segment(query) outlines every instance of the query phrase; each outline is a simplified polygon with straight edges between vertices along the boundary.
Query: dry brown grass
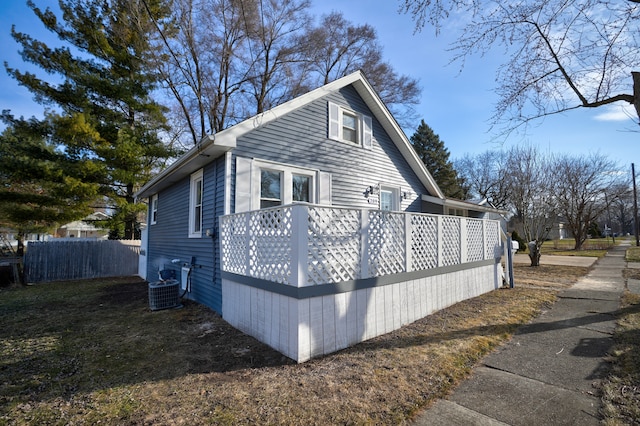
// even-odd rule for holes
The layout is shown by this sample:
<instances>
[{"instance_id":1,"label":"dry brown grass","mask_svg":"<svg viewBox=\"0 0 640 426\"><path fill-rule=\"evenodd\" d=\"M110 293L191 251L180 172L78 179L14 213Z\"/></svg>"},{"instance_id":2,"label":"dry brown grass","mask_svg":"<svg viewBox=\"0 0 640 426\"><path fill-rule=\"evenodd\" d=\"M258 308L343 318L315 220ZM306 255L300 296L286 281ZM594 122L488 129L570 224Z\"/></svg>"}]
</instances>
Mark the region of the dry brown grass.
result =
<instances>
[{"instance_id":1,"label":"dry brown grass","mask_svg":"<svg viewBox=\"0 0 640 426\"><path fill-rule=\"evenodd\" d=\"M611 426L640 424L640 295L627 293L623 296L621 309L618 315L618 327L615 337L615 346L611 349L612 359L612 372L602 385L603 413L605 417L605 424ZM636 269L628 273L628 277L640 277L640 272Z\"/></svg>"},{"instance_id":2,"label":"dry brown grass","mask_svg":"<svg viewBox=\"0 0 640 426\"><path fill-rule=\"evenodd\" d=\"M587 274L590 268L585 267L546 265L542 265L535 267L515 263L514 268L515 286L531 286L539 288L541 287L559 289L566 288L576 283L579 279Z\"/></svg>"},{"instance_id":3,"label":"dry brown grass","mask_svg":"<svg viewBox=\"0 0 640 426\"><path fill-rule=\"evenodd\" d=\"M563 267L518 268L515 289L502 289L455 305L394 332L331 355L299 365L226 324L216 314L198 304L186 303L183 309L153 312L147 308L146 283L128 280L58 283L0 292L0 375L0 424L244 424L403 424L439 397L446 395L483 357L556 299L549 277L566 276L567 283L581 272L574 268L568 273ZM535 274L540 272L542 287L536 287Z\"/></svg>"}]
</instances>

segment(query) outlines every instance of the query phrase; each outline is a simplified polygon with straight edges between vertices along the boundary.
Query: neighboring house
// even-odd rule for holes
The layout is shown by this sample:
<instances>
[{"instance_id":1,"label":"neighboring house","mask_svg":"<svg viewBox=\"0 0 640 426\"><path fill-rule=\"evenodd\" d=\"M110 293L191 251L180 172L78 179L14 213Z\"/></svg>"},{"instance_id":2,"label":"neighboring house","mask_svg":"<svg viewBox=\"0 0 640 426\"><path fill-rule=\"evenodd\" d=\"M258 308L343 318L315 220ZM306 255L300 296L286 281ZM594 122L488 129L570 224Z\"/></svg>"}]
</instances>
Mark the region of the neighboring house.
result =
<instances>
[{"instance_id":1,"label":"neighboring house","mask_svg":"<svg viewBox=\"0 0 640 426\"><path fill-rule=\"evenodd\" d=\"M100 211L92 213L81 220L71 222L61 226L56 230L55 234L56 238L81 238L104 239L108 238L108 230L94 226L95 222L108 219L108 215Z\"/></svg>"},{"instance_id":2,"label":"neighboring house","mask_svg":"<svg viewBox=\"0 0 640 426\"><path fill-rule=\"evenodd\" d=\"M155 281L160 270L176 268L187 297L220 312L226 321L300 362L384 333L458 301L501 286L499 222L476 219L495 210L465 202L446 199L410 145L409 140L361 72L355 72L207 138L146 184L136 196L149 202L147 234L142 238L147 281ZM450 212L463 217L441 216Z\"/></svg>"}]
</instances>

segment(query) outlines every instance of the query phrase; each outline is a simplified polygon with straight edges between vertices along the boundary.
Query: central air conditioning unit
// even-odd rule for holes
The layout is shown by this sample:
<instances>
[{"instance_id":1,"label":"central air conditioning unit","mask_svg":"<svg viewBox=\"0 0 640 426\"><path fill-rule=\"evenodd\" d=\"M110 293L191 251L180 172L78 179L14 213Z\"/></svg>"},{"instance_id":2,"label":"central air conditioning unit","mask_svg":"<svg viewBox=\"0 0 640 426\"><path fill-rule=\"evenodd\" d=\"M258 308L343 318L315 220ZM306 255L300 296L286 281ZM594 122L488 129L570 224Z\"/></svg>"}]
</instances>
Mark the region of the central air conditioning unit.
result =
<instances>
[{"instance_id":1,"label":"central air conditioning unit","mask_svg":"<svg viewBox=\"0 0 640 426\"><path fill-rule=\"evenodd\" d=\"M179 291L180 283L175 277L175 270L173 274L173 278L167 279L160 281L149 284L149 303L150 309L154 311L157 310L175 308L180 306L180 300ZM161 272L161 278L165 278Z\"/></svg>"}]
</instances>

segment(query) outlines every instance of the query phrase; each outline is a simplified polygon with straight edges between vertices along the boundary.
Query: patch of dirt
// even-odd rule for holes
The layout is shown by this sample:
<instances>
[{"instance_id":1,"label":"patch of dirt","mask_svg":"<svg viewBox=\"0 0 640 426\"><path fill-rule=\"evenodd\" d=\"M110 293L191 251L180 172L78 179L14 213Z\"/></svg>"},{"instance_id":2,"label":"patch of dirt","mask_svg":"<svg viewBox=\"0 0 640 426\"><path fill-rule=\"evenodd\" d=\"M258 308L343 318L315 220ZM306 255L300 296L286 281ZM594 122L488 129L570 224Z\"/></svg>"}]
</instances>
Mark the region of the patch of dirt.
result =
<instances>
[{"instance_id":1,"label":"patch of dirt","mask_svg":"<svg viewBox=\"0 0 640 426\"><path fill-rule=\"evenodd\" d=\"M101 293L97 299L97 304L121 305L119 304L138 302L148 299L148 285L146 281L129 277L123 281L122 279L118 280L113 279L116 283L104 287Z\"/></svg>"}]
</instances>

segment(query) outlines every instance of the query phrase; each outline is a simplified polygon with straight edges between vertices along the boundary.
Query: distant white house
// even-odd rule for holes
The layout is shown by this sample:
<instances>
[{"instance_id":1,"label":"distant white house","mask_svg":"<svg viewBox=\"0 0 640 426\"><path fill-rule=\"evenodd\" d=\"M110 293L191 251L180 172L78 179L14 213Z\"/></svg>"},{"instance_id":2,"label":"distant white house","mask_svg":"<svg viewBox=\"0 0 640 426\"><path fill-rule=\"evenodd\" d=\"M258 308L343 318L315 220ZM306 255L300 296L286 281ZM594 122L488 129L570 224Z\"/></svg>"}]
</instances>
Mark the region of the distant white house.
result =
<instances>
[{"instance_id":1,"label":"distant white house","mask_svg":"<svg viewBox=\"0 0 640 426\"><path fill-rule=\"evenodd\" d=\"M106 229L100 228L94 225L95 222L108 219L108 215L103 212L99 211L91 214L80 220L71 222L62 226L57 229L55 234L56 238L86 238L107 239L108 235L108 230Z\"/></svg>"}]
</instances>

